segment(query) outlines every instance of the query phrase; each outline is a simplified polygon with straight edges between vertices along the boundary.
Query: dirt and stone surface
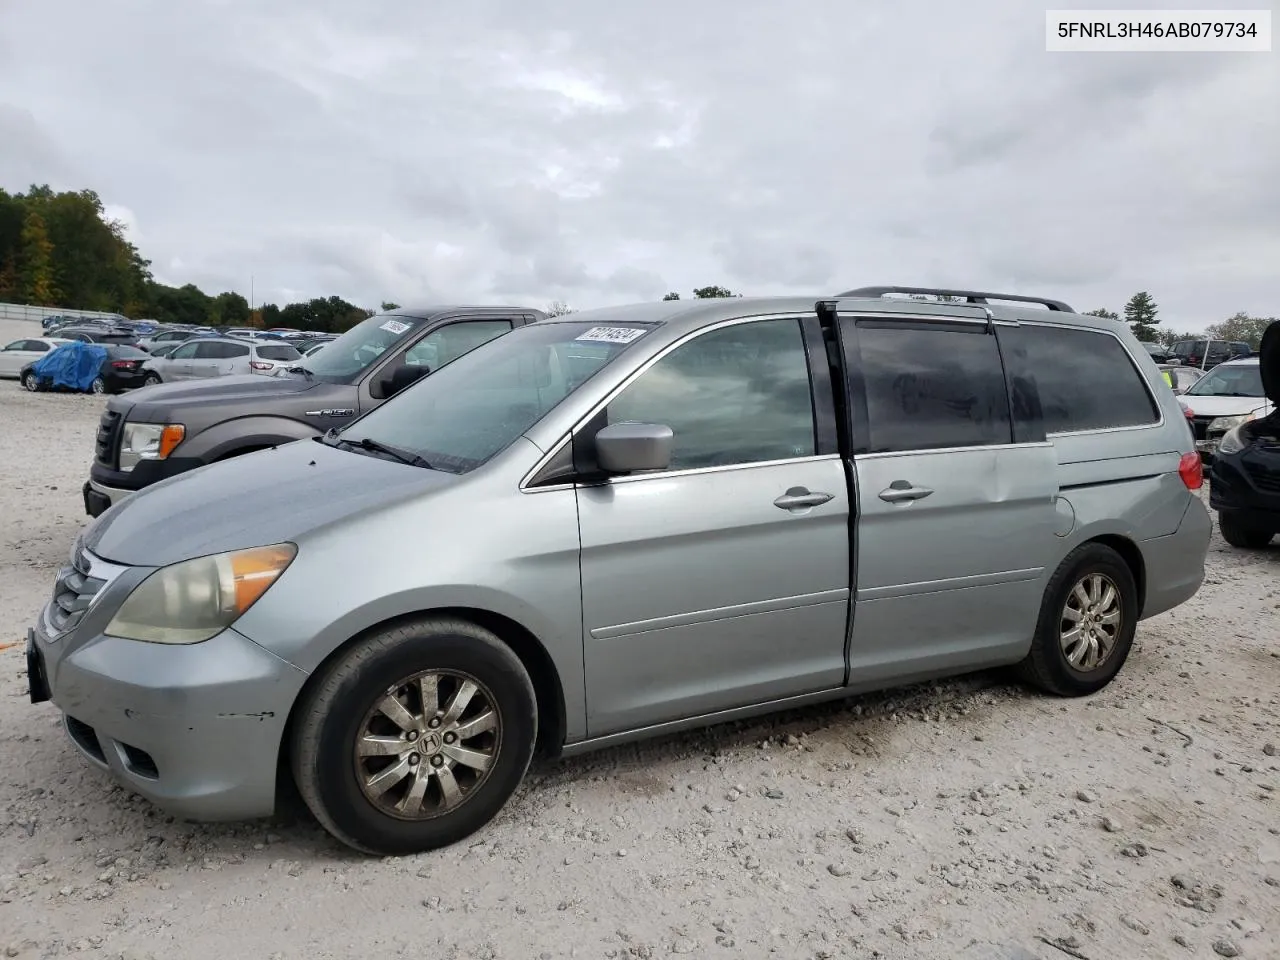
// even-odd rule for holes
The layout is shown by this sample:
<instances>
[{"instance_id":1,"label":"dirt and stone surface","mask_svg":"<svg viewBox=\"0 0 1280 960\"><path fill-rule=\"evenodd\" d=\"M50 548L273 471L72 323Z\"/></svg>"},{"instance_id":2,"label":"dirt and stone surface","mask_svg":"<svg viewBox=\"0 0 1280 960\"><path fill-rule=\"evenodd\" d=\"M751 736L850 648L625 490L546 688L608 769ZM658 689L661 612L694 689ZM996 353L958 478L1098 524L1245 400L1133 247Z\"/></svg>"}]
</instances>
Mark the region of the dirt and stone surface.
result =
<instances>
[{"instance_id":1,"label":"dirt and stone surface","mask_svg":"<svg viewBox=\"0 0 1280 960\"><path fill-rule=\"evenodd\" d=\"M1213 539L1204 587L1193 602L1141 625L1132 658L1116 682L1093 698L1065 701L1030 694L999 674L983 674L537 766L501 818L469 842L427 855L379 860L352 855L299 813L271 822L199 826L174 821L87 765L66 741L53 706L28 704L21 641L84 519L80 496L102 400L84 396L25 394L12 380L0 382L0 643L0 700L0 957L207 958L654 958L658 957L939 958L950 960L1280 957L1280 547L1247 553ZM0 329L0 342L31 332Z\"/></svg>"}]
</instances>

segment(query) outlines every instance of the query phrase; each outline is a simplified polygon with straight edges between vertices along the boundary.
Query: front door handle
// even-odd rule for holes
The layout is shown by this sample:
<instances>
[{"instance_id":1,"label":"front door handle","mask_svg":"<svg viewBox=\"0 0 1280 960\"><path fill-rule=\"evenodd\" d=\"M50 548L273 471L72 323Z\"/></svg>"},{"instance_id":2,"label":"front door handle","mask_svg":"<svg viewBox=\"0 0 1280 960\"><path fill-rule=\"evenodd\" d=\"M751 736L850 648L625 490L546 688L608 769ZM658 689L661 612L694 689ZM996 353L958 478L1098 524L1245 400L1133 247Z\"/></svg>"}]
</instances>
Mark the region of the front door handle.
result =
<instances>
[{"instance_id":1,"label":"front door handle","mask_svg":"<svg viewBox=\"0 0 1280 960\"><path fill-rule=\"evenodd\" d=\"M930 495L934 491L926 487L917 487L905 480L895 480L890 486L879 493L880 499L890 503L914 501L922 499Z\"/></svg>"},{"instance_id":2,"label":"front door handle","mask_svg":"<svg viewBox=\"0 0 1280 960\"><path fill-rule=\"evenodd\" d=\"M833 499L834 495L823 492L812 492L804 487L792 487L773 501L774 505L785 510L796 510L814 507L825 503Z\"/></svg>"}]
</instances>

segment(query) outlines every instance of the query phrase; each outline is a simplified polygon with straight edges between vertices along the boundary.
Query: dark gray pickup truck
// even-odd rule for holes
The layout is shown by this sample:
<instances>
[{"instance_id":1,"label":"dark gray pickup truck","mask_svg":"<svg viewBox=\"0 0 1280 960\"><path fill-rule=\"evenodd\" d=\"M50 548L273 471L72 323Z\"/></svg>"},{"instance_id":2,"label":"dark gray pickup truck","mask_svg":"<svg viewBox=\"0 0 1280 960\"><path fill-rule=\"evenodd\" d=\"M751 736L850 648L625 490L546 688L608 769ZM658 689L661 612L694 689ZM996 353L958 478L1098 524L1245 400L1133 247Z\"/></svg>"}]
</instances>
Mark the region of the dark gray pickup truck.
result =
<instances>
[{"instance_id":1,"label":"dark gray pickup truck","mask_svg":"<svg viewBox=\"0 0 1280 960\"><path fill-rule=\"evenodd\" d=\"M86 512L95 518L128 494L169 477L217 461L296 440L319 436L332 427L342 427L422 376L515 327L546 318L540 310L522 307L438 306L419 309L400 308L368 318L293 368L274 375L231 376L151 386L110 399L96 435L94 460L83 493Z\"/></svg>"}]
</instances>

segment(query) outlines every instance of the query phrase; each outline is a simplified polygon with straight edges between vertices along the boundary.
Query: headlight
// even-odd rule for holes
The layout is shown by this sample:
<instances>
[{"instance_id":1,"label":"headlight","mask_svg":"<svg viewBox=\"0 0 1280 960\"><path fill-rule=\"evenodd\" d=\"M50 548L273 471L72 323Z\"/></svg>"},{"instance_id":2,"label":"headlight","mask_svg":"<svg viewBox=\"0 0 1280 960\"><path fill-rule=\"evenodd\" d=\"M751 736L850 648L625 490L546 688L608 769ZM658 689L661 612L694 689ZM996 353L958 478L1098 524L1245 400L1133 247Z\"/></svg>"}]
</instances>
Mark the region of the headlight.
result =
<instances>
[{"instance_id":1,"label":"headlight","mask_svg":"<svg viewBox=\"0 0 1280 960\"><path fill-rule=\"evenodd\" d=\"M1219 442L1217 453L1221 455L1228 455L1237 453L1243 450L1246 445L1243 435L1244 421L1228 430ZM1241 420L1246 418L1220 418L1220 419Z\"/></svg>"},{"instance_id":2,"label":"headlight","mask_svg":"<svg viewBox=\"0 0 1280 960\"><path fill-rule=\"evenodd\" d=\"M183 439L185 435L185 427L181 424L170 424L166 425L143 423L125 423L120 454L120 469L126 471L133 469L141 459L165 459Z\"/></svg>"},{"instance_id":3,"label":"headlight","mask_svg":"<svg viewBox=\"0 0 1280 960\"><path fill-rule=\"evenodd\" d=\"M147 642L181 644L199 643L209 639L236 621L264 594L296 556L297 548L291 542L192 559L156 570L132 591L104 631L108 635Z\"/></svg>"}]
</instances>

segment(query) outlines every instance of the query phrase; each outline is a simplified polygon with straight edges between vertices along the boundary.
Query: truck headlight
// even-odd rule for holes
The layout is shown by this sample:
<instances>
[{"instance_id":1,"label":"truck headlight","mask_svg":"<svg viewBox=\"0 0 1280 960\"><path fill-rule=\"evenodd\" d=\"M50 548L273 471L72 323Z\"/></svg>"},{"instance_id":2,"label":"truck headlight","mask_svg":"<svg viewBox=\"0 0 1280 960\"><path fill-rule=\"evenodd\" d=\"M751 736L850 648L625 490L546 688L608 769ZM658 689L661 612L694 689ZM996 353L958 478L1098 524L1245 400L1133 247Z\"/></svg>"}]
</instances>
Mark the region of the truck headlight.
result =
<instances>
[{"instance_id":1,"label":"truck headlight","mask_svg":"<svg viewBox=\"0 0 1280 960\"><path fill-rule=\"evenodd\" d=\"M147 642L177 644L199 643L208 640L236 621L263 595L294 559L298 548L291 542L191 559L158 569L133 589L104 631L108 635Z\"/></svg>"},{"instance_id":2,"label":"truck headlight","mask_svg":"<svg viewBox=\"0 0 1280 960\"><path fill-rule=\"evenodd\" d=\"M185 427L181 424L166 424L132 423L126 422L122 437L119 463L122 471L132 470L142 459L166 459L185 437Z\"/></svg>"}]
</instances>

